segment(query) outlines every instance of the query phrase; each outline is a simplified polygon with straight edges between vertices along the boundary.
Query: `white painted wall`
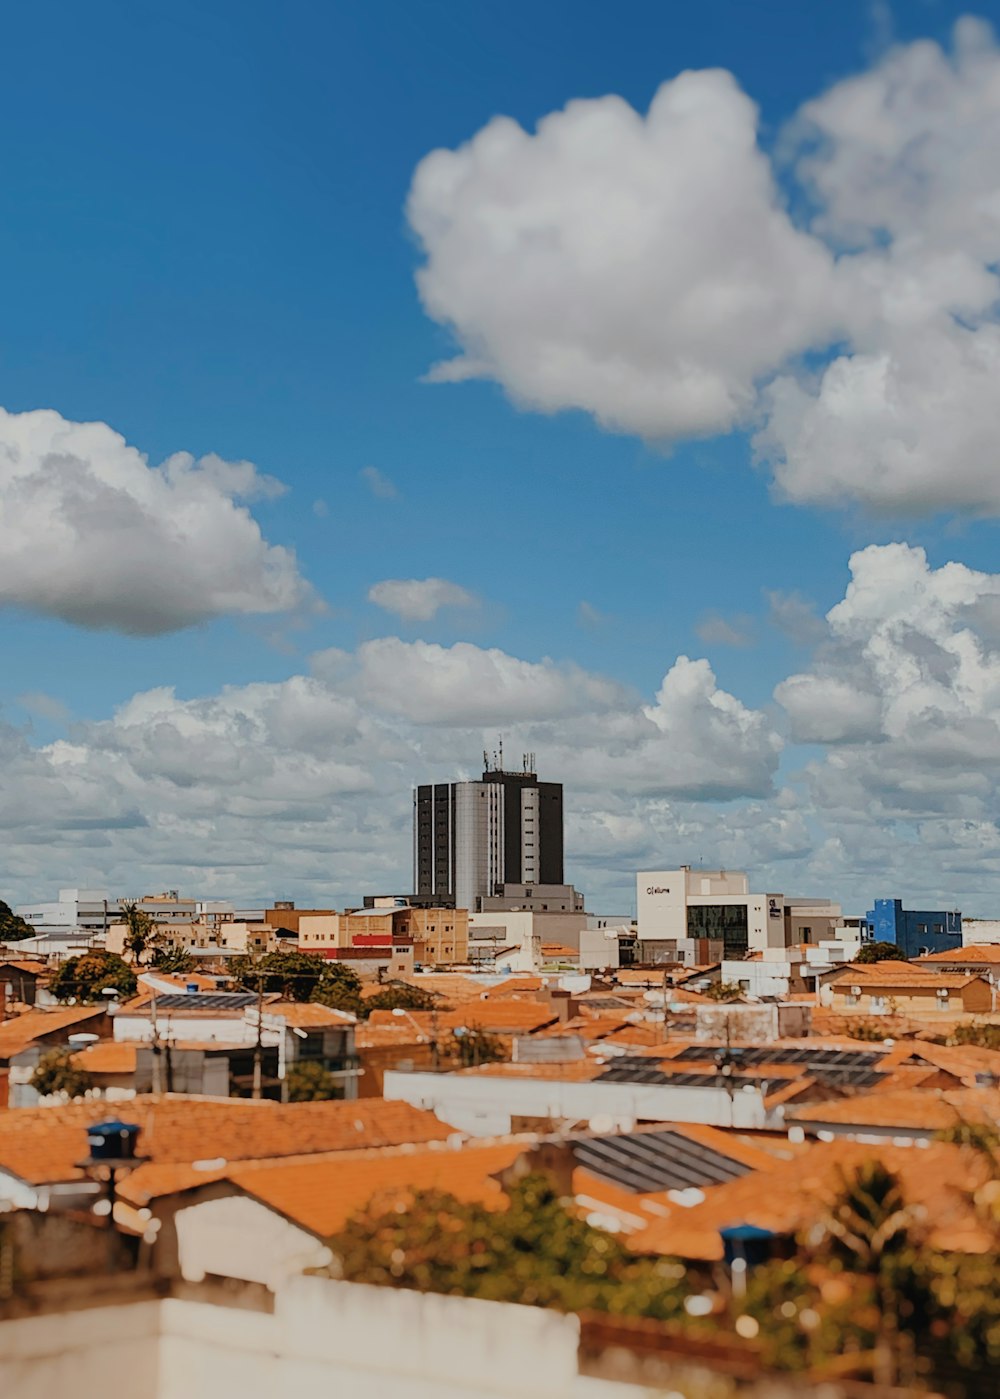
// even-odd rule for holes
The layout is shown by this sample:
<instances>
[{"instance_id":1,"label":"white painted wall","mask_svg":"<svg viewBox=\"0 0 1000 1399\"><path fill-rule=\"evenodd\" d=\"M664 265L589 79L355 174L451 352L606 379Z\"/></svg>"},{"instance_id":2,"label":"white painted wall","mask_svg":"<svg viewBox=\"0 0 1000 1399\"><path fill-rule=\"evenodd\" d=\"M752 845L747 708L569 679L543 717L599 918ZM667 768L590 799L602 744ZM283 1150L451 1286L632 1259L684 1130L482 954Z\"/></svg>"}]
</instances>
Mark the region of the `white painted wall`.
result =
<instances>
[{"instance_id":1,"label":"white painted wall","mask_svg":"<svg viewBox=\"0 0 1000 1399\"><path fill-rule=\"evenodd\" d=\"M248 1025L242 1014L231 1013L217 1018L203 1013L193 1016L172 1015L162 1011L157 1018L160 1037L178 1041L213 1042L248 1045L255 1043L257 1031ZM147 1042L153 1039L153 1025L149 1015L133 1015L119 1010L113 1017L113 1036L116 1041L131 1042Z\"/></svg>"},{"instance_id":2,"label":"white painted wall","mask_svg":"<svg viewBox=\"0 0 1000 1399\"><path fill-rule=\"evenodd\" d=\"M749 1129L773 1125L757 1088L737 1090L731 1097L725 1089L619 1083L567 1082L486 1074L440 1074L387 1072L384 1079L383 1096L433 1110L442 1120L477 1137L509 1134L512 1117L535 1117L584 1121L598 1118L625 1130L638 1120L692 1122Z\"/></svg>"},{"instance_id":3,"label":"white painted wall","mask_svg":"<svg viewBox=\"0 0 1000 1399\"><path fill-rule=\"evenodd\" d=\"M638 1399L636 1385L580 1376L578 1366L579 1321L541 1309L300 1277L289 1282L276 1294L274 1314L179 1298L94 1307L76 1312L28 1317L0 1323L0 1394L16 1399L266 1399L292 1394L297 1399L564 1399Z\"/></svg>"},{"instance_id":4,"label":"white painted wall","mask_svg":"<svg viewBox=\"0 0 1000 1399\"><path fill-rule=\"evenodd\" d=\"M311 1234L291 1223L280 1214L248 1196L231 1195L199 1203L178 1211L175 1217L181 1273L186 1280L198 1283L208 1274L262 1283L274 1290L284 1280L308 1268L325 1266L331 1259L330 1251Z\"/></svg>"}]
</instances>

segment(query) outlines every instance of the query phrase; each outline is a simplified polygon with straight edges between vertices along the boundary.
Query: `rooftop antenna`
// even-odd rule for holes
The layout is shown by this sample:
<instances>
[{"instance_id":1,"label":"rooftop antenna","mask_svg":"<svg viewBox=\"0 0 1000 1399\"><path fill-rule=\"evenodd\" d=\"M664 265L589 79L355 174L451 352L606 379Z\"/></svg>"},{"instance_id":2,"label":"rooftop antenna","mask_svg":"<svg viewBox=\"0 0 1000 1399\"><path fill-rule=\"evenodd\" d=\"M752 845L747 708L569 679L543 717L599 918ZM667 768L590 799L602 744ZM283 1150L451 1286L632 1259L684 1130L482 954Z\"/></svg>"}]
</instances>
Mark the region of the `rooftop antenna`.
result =
<instances>
[{"instance_id":1,"label":"rooftop antenna","mask_svg":"<svg viewBox=\"0 0 1000 1399\"><path fill-rule=\"evenodd\" d=\"M500 735L498 740L499 746L499 771L503 772L504 768L503 765L503 742L502 735Z\"/></svg>"}]
</instances>

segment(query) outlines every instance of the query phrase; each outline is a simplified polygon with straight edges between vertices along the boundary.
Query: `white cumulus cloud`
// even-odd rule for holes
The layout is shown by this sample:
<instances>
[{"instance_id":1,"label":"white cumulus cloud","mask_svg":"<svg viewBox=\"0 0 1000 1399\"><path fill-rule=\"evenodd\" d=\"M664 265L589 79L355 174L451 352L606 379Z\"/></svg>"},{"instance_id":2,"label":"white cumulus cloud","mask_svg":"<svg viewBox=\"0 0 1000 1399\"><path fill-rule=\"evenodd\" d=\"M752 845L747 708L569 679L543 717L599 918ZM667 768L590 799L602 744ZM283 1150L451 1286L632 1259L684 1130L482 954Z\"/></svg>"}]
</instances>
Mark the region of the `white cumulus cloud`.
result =
<instances>
[{"instance_id":1,"label":"white cumulus cloud","mask_svg":"<svg viewBox=\"0 0 1000 1399\"><path fill-rule=\"evenodd\" d=\"M753 406L755 382L837 324L832 297L832 258L822 243L795 228L782 206L769 163L756 144L757 109L727 72L685 73L662 86L644 117L617 96L576 102L542 120L532 135L507 118L497 118L457 151L437 150L422 161L414 176L407 213L427 255L417 281L428 314L454 329L464 357L437 369L436 379L492 376L521 404L545 411L583 407L608 427L656 439L723 431L744 418Z\"/></svg>"},{"instance_id":2,"label":"white cumulus cloud","mask_svg":"<svg viewBox=\"0 0 1000 1399\"><path fill-rule=\"evenodd\" d=\"M243 501L280 492L282 487L246 462L229 463L211 455L197 460L181 452L155 467L105 423L72 423L50 409L14 414L0 409L0 604L20 607L84 626L151 636L219 616L285 612L312 599L291 551L268 544Z\"/></svg>"},{"instance_id":3,"label":"white cumulus cloud","mask_svg":"<svg viewBox=\"0 0 1000 1399\"><path fill-rule=\"evenodd\" d=\"M927 40L891 47L871 67L803 105L782 140L781 184L756 139L756 108L727 72L687 72L663 84L644 116L615 96L571 103L527 132L508 118L496 118L458 150L432 152L415 171L407 212L426 253L417 282L427 314L452 330L461 354L430 372L434 380L492 377L522 407L543 411L582 408L604 426L658 441L753 427L758 456L771 467L778 496L796 503L861 506L880 513L1000 512L998 374L1000 370L1000 52L988 25L964 18L948 49ZM809 224L788 215L784 200L811 213Z\"/></svg>"},{"instance_id":4,"label":"white cumulus cloud","mask_svg":"<svg viewBox=\"0 0 1000 1399\"><path fill-rule=\"evenodd\" d=\"M394 579L384 580L372 585L368 592L368 600L406 622L424 622L433 620L442 608L472 608L479 602L474 594L457 584L441 578L432 577L424 579Z\"/></svg>"}]
</instances>

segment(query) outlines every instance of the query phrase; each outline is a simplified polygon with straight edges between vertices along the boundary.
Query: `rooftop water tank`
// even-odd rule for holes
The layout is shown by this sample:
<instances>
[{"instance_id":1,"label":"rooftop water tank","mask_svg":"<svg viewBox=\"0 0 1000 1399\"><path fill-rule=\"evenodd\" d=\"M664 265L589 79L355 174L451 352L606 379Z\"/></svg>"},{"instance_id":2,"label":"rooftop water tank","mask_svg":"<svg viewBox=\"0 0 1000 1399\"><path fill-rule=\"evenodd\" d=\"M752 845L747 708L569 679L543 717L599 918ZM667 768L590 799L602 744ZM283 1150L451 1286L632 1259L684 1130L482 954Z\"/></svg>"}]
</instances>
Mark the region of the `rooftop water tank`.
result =
<instances>
[{"instance_id":1,"label":"rooftop water tank","mask_svg":"<svg viewBox=\"0 0 1000 1399\"><path fill-rule=\"evenodd\" d=\"M110 1120L87 1127L87 1137L91 1160L95 1162L106 1161L131 1161L135 1159L140 1127L136 1124L131 1124L116 1120Z\"/></svg>"}]
</instances>

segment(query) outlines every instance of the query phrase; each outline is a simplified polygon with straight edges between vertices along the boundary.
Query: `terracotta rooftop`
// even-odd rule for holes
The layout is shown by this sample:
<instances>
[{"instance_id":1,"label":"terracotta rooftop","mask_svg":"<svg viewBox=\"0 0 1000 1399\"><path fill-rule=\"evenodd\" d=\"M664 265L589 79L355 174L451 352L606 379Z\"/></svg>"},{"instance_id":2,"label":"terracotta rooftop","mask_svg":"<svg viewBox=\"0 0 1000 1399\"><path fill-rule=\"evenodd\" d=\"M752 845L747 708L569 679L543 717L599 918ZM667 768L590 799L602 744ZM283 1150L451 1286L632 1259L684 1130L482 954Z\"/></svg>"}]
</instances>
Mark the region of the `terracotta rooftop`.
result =
<instances>
[{"instance_id":1,"label":"terracotta rooftop","mask_svg":"<svg viewBox=\"0 0 1000 1399\"><path fill-rule=\"evenodd\" d=\"M430 1113L401 1102L374 1098L357 1101L281 1104L272 1102L167 1095L131 1099L120 1111L142 1129L139 1150L157 1164L186 1165L204 1159L224 1158L229 1161L421 1143L449 1138L455 1131ZM85 1150L85 1128L109 1116L106 1103L84 1102L55 1107L14 1109L3 1113L0 1134L0 1168L33 1185L79 1178L76 1164Z\"/></svg>"},{"instance_id":2,"label":"terracotta rooftop","mask_svg":"<svg viewBox=\"0 0 1000 1399\"><path fill-rule=\"evenodd\" d=\"M319 1028L323 1027L342 1028L355 1022L355 1017L349 1013L341 1011L318 1004L287 1001L277 1001L265 1005L264 1010L265 1023L269 1017L280 1017L288 1026L304 1028ZM248 1014L254 1025L256 1025L256 1009L252 1007Z\"/></svg>"},{"instance_id":3,"label":"terracotta rooftop","mask_svg":"<svg viewBox=\"0 0 1000 1399\"><path fill-rule=\"evenodd\" d=\"M781 1234L796 1233L814 1223L822 1210L843 1187L844 1181L864 1162L876 1159L898 1175L906 1200L927 1221L931 1246L973 1252L988 1252L993 1242L990 1234L982 1225L967 1193L986 1183L993 1171L982 1155L947 1143L921 1147L872 1146L853 1142L819 1143L795 1159L704 1190L704 1200L690 1208L678 1204L629 1240L637 1252L672 1254L691 1259L720 1260L724 1254L719 1229L748 1223Z\"/></svg>"},{"instance_id":4,"label":"terracotta rooftop","mask_svg":"<svg viewBox=\"0 0 1000 1399\"><path fill-rule=\"evenodd\" d=\"M220 978L195 971L182 974L161 972L153 968L148 968L144 971L137 972L137 980L143 987L147 986L147 976L153 976L159 984L168 983L179 992L184 992L191 985L197 986L199 990L210 991L218 990Z\"/></svg>"},{"instance_id":5,"label":"terracotta rooftop","mask_svg":"<svg viewBox=\"0 0 1000 1399\"><path fill-rule=\"evenodd\" d=\"M928 954L918 959L910 965L962 964L995 966L1000 965L1000 944L975 944L951 950Z\"/></svg>"},{"instance_id":6,"label":"terracotta rooftop","mask_svg":"<svg viewBox=\"0 0 1000 1399\"><path fill-rule=\"evenodd\" d=\"M893 1092L874 1092L859 1094L849 1098L792 1109L787 1113L787 1122L921 1130L931 1133L946 1129L964 1121L1000 1123L1000 1088L965 1088L938 1092L918 1088Z\"/></svg>"},{"instance_id":7,"label":"terracotta rooftop","mask_svg":"<svg viewBox=\"0 0 1000 1399\"><path fill-rule=\"evenodd\" d=\"M493 999L530 994L543 990L547 984L542 978L535 976L513 976L503 981L487 988L482 991L482 999Z\"/></svg>"},{"instance_id":8,"label":"terracotta rooftop","mask_svg":"<svg viewBox=\"0 0 1000 1399\"><path fill-rule=\"evenodd\" d=\"M979 979L977 973L944 973L913 963L886 961L874 964L849 964L827 983L835 989L853 982L866 987L888 986L895 987L912 987L918 989L960 989Z\"/></svg>"},{"instance_id":9,"label":"terracotta rooftop","mask_svg":"<svg viewBox=\"0 0 1000 1399\"><path fill-rule=\"evenodd\" d=\"M437 1016L438 1025L442 1028L452 1029L462 1027L496 1033L530 1033L554 1022L558 1017L558 1011L533 1000L524 1000L509 997L496 1000L469 1002L454 1010L443 1013Z\"/></svg>"},{"instance_id":10,"label":"terracotta rooftop","mask_svg":"<svg viewBox=\"0 0 1000 1399\"><path fill-rule=\"evenodd\" d=\"M111 1038L90 1045L73 1055L73 1063L79 1069L88 1073L101 1074L120 1074L135 1073L138 1046L134 1043L117 1042Z\"/></svg>"},{"instance_id":11,"label":"terracotta rooftop","mask_svg":"<svg viewBox=\"0 0 1000 1399\"><path fill-rule=\"evenodd\" d=\"M526 1141L497 1143L464 1142L460 1150L444 1148L408 1152L350 1153L331 1158L290 1163L248 1165L229 1170L228 1178L240 1188L323 1238L339 1231L353 1214L370 1203L381 1206L406 1201L415 1190L432 1189L447 1191L463 1201L502 1208L507 1200L495 1175L511 1166L526 1150Z\"/></svg>"},{"instance_id":12,"label":"terracotta rooftop","mask_svg":"<svg viewBox=\"0 0 1000 1399\"><path fill-rule=\"evenodd\" d=\"M0 960L0 971L8 967L23 972L39 976L47 973L49 969L46 963L28 959L21 959L11 956L2 956Z\"/></svg>"},{"instance_id":13,"label":"terracotta rooftop","mask_svg":"<svg viewBox=\"0 0 1000 1399\"><path fill-rule=\"evenodd\" d=\"M36 1008L12 1019L0 1023L0 1060L6 1060L21 1052L40 1037L64 1031L67 1037L75 1028L86 1029L88 1022L106 1015L106 1006L70 1006L51 1009Z\"/></svg>"},{"instance_id":14,"label":"terracotta rooftop","mask_svg":"<svg viewBox=\"0 0 1000 1399\"><path fill-rule=\"evenodd\" d=\"M941 1045L926 1041L899 1041L889 1050L882 1061L881 1067L900 1066L919 1063L942 1070L960 1079L971 1087L976 1085L977 1075L988 1074L1000 1079L1000 1051L969 1045Z\"/></svg>"}]
</instances>

